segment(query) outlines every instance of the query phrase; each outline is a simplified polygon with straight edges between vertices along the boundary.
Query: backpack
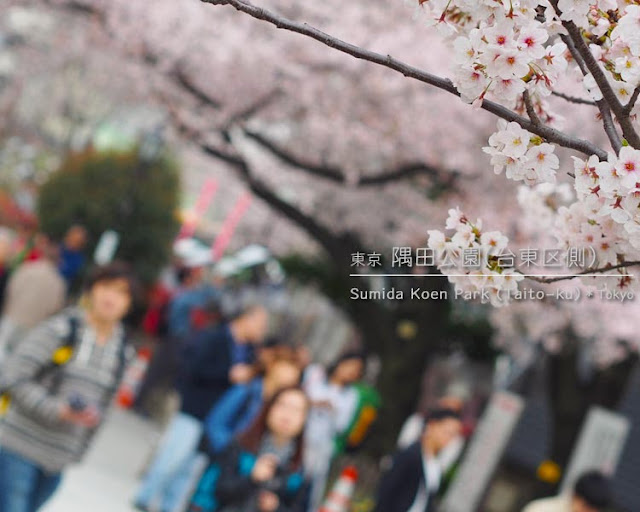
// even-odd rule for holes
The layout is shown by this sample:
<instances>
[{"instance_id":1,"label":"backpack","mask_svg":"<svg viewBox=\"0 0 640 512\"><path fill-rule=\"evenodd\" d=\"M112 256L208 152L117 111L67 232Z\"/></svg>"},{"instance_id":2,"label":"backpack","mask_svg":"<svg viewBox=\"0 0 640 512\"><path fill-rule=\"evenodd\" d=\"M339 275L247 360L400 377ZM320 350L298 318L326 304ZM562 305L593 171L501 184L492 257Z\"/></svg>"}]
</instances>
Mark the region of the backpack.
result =
<instances>
[{"instance_id":1,"label":"backpack","mask_svg":"<svg viewBox=\"0 0 640 512\"><path fill-rule=\"evenodd\" d=\"M74 354L78 341L78 332L79 322L76 316L70 315L68 319L69 332L58 347L52 354L51 359L48 364L43 366L32 376L12 383L4 388L0 387L0 416L4 415L7 411L10 405L11 399L10 392L13 387L27 381L39 381L50 374L54 377L50 388L53 393L58 388L62 374L59 370L70 362ZM115 381L119 383L126 365L126 340L123 341L119 355L119 359L118 368Z\"/></svg>"},{"instance_id":2,"label":"backpack","mask_svg":"<svg viewBox=\"0 0 640 512\"><path fill-rule=\"evenodd\" d=\"M359 383L353 386L358 395L358 402L351 422L345 431L335 439L335 453L338 454L347 451L351 451L356 449L361 446L370 431L372 425L377 418L381 403L381 399L379 393L373 388L365 384Z\"/></svg>"}]
</instances>

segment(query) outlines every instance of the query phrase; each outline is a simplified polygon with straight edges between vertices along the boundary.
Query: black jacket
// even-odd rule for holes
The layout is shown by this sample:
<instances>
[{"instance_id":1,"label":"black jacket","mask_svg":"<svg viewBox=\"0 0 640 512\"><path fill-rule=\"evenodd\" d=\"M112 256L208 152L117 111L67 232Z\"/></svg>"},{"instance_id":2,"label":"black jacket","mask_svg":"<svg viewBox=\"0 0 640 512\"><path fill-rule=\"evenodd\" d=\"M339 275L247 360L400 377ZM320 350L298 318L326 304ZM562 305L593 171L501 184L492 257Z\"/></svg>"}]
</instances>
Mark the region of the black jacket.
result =
<instances>
[{"instance_id":1,"label":"black jacket","mask_svg":"<svg viewBox=\"0 0 640 512\"><path fill-rule=\"evenodd\" d=\"M229 371L232 365L232 354L234 341L228 324L223 324L215 328L205 329L196 333L185 341L180 372L178 379L178 389L181 396L181 411L203 421L211 408L230 386Z\"/></svg>"},{"instance_id":2,"label":"black jacket","mask_svg":"<svg viewBox=\"0 0 640 512\"><path fill-rule=\"evenodd\" d=\"M219 456L217 460L220 466L220 475L217 485L216 495L219 501L219 510L223 512L228 507L241 510L255 510L255 503L258 493L262 490L268 490L279 496L280 504L276 512L306 512L308 504L310 486L301 472L280 468L272 481L259 484L253 481L250 475L257 456L242 449L238 442L232 442L230 446Z\"/></svg>"},{"instance_id":3,"label":"black jacket","mask_svg":"<svg viewBox=\"0 0 640 512\"><path fill-rule=\"evenodd\" d=\"M414 502L419 489L427 481L423 466L421 444L417 442L404 450L397 453L394 457L392 466L388 472L382 476L378 489L377 502L375 512L407 512ZM430 495L427 506L423 512L434 512L436 495Z\"/></svg>"}]
</instances>

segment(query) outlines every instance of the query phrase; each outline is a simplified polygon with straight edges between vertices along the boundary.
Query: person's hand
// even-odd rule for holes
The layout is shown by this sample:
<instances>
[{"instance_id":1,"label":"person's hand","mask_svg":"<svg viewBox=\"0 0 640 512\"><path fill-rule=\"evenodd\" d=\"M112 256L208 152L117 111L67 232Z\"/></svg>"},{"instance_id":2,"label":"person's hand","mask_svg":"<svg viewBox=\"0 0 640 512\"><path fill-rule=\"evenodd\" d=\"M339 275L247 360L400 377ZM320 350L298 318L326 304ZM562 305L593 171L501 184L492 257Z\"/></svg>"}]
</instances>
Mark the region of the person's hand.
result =
<instances>
[{"instance_id":1,"label":"person's hand","mask_svg":"<svg viewBox=\"0 0 640 512\"><path fill-rule=\"evenodd\" d=\"M93 406L89 406L80 411L74 411L69 404L64 403L60 410L59 417L61 421L86 428L95 428L100 424L101 416L97 408Z\"/></svg>"},{"instance_id":2,"label":"person's hand","mask_svg":"<svg viewBox=\"0 0 640 512\"><path fill-rule=\"evenodd\" d=\"M272 479L275 475L277 467L277 458L272 455L262 455L256 462L251 473L252 479L256 482L264 482Z\"/></svg>"},{"instance_id":3,"label":"person's hand","mask_svg":"<svg viewBox=\"0 0 640 512\"><path fill-rule=\"evenodd\" d=\"M258 497L258 507L260 512L274 512L279 508L280 502L278 496L272 492L268 491L261 491Z\"/></svg>"},{"instance_id":4,"label":"person's hand","mask_svg":"<svg viewBox=\"0 0 640 512\"><path fill-rule=\"evenodd\" d=\"M229 380L234 384L240 384L249 382L255 375L255 371L252 365L241 363L239 363L232 366L229 372Z\"/></svg>"}]
</instances>

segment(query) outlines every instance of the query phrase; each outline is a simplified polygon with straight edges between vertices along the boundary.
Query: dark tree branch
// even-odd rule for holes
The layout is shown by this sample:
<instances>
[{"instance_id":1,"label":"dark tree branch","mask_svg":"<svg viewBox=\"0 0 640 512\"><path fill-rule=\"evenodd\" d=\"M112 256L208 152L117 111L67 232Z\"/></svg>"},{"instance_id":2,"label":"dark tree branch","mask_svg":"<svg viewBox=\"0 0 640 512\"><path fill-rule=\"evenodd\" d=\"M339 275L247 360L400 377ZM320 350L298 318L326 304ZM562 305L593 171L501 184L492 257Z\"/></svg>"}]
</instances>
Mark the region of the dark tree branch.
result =
<instances>
[{"instance_id":1,"label":"dark tree branch","mask_svg":"<svg viewBox=\"0 0 640 512\"><path fill-rule=\"evenodd\" d=\"M92 3L79 0L68 0L64 3L54 2L50 0L45 0L45 3L53 7L61 8L86 16L92 16L98 19L102 23L104 23L106 16L104 10L100 8Z\"/></svg>"},{"instance_id":2,"label":"dark tree branch","mask_svg":"<svg viewBox=\"0 0 640 512\"><path fill-rule=\"evenodd\" d=\"M632 147L640 150L640 137L636 131L628 114L618 99L611 85L599 64L587 45L582 35L580 28L571 21L561 20L570 37L574 44L574 48L582 58L587 68L594 78L603 96L603 99L607 104L610 109L615 115L622 129L623 136ZM549 0L559 18L562 13L558 5L558 0ZM607 129L606 122L606 117L603 112L603 120ZM607 135L610 135L609 130L607 130Z\"/></svg>"},{"instance_id":3,"label":"dark tree branch","mask_svg":"<svg viewBox=\"0 0 640 512\"><path fill-rule=\"evenodd\" d=\"M256 142L265 149L290 166L303 170L308 173L337 183L345 183L346 179L342 170L326 165L319 165L307 160L303 157L297 156L283 149L257 132L245 129L244 132L247 136Z\"/></svg>"},{"instance_id":4,"label":"dark tree branch","mask_svg":"<svg viewBox=\"0 0 640 512\"><path fill-rule=\"evenodd\" d=\"M607 101L604 98L593 103L598 107L603 123L603 127L613 149L618 153L622 146L622 142L613 120L610 107ZM561 38L565 43L574 59L585 76L589 74L590 70L583 57L574 40L570 35L562 35ZM589 49L587 48L588 54L593 57ZM582 40L581 35L579 40Z\"/></svg>"},{"instance_id":5,"label":"dark tree branch","mask_svg":"<svg viewBox=\"0 0 640 512\"><path fill-rule=\"evenodd\" d=\"M263 200L271 207L301 228L316 241L322 245L329 255L337 261L344 261L345 256L361 249L359 242L353 234L337 235L319 223L312 217L302 212L290 203L281 198L262 181L254 176L246 160L240 156L210 144L201 142L197 144L205 154L220 160L234 167L242 179L249 187L254 194Z\"/></svg>"},{"instance_id":6,"label":"dark tree branch","mask_svg":"<svg viewBox=\"0 0 640 512\"><path fill-rule=\"evenodd\" d=\"M460 173L456 171L446 171L421 162L402 164L394 169L360 177L355 184L362 187L367 186L378 186L420 175L430 176L437 184L449 186L459 177ZM299 169L312 175L337 183L345 184L349 183L347 176L341 169L326 165L319 165L294 154L280 147L258 132L245 129L245 134L288 165Z\"/></svg>"},{"instance_id":7,"label":"dark tree branch","mask_svg":"<svg viewBox=\"0 0 640 512\"><path fill-rule=\"evenodd\" d=\"M217 5L228 5L255 18L272 24L277 27L307 36L325 45L357 58L383 66L398 72L405 76L433 86L459 97L461 95L450 80L432 74L415 67L411 66L388 55L383 55L343 41L321 31L305 23L298 23L242 0L200 0L206 3ZM608 153L591 142L568 135L545 125L537 126L530 120L499 104L488 100L484 100L481 108L505 120L516 122L523 128L551 142L567 148L575 150L587 155L596 155L603 160L607 158Z\"/></svg>"},{"instance_id":8,"label":"dark tree branch","mask_svg":"<svg viewBox=\"0 0 640 512\"><path fill-rule=\"evenodd\" d=\"M576 97L555 91L552 91L552 95L560 98L570 103L587 105L590 106L597 107L597 103L595 101Z\"/></svg>"},{"instance_id":9,"label":"dark tree branch","mask_svg":"<svg viewBox=\"0 0 640 512\"><path fill-rule=\"evenodd\" d=\"M630 115L635 106L637 101L640 94L640 85L638 85L635 89L631 98L627 105L624 107L624 111L626 115Z\"/></svg>"},{"instance_id":10,"label":"dark tree branch","mask_svg":"<svg viewBox=\"0 0 640 512\"><path fill-rule=\"evenodd\" d=\"M222 102L214 98L207 92L206 92L192 81L192 80L179 64L170 74L170 78L174 78L175 83L188 92L200 102L214 109L220 109L222 106Z\"/></svg>"},{"instance_id":11,"label":"dark tree branch","mask_svg":"<svg viewBox=\"0 0 640 512\"><path fill-rule=\"evenodd\" d=\"M536 113L529 91L525 90L523 94L523 99L528 117L535 125L539 126L542 124L540 119Z\"/></svg>"},{"instance_id":12,"label":"dark tree branch","mask_svg":"<svg viewBox=\"0 0 640 512\"><path fill-rule=\"evenodd\" d=\"M380 174L365 176L359 179L358 185L365 186L382 185L387 183L420 175L429 176L437 183L449 186L461 175L457 170L446 171L426 164L417 162L419 163L410 163L402 165L393 170L379 173Z\"/></svg>"},{"instance_id":13,"label":"dark tree branch","mask_svg":"<svg viewBox=\"0 0 640 512\"><path fill-rule=\"evenodd\" d=\"M233 114L225 121L223 129L228 130L233 125L247 120L270 105L279 97L284 93L281 89L276 89L258 99L246 107Z\"/></svg>"},{"instance_id":14,"label":"dark tree branch","mask_svg":"<svg viewBox=\"0 0 640 512\"><path fill-rule=\"evenodd\" d=\"M601 274L618 269L627 268L640 265L640 261L631 261L629 262L625 262L615 265L592 269L588 269L569 276L565 275L556 277L534 277L528 274L526 278L537 282L547 284L576 278L588 274ZM524 274L525 273L518 270L519 273ZM620 278L625 277L621 273Z\"/></svg>"}]
</instances>

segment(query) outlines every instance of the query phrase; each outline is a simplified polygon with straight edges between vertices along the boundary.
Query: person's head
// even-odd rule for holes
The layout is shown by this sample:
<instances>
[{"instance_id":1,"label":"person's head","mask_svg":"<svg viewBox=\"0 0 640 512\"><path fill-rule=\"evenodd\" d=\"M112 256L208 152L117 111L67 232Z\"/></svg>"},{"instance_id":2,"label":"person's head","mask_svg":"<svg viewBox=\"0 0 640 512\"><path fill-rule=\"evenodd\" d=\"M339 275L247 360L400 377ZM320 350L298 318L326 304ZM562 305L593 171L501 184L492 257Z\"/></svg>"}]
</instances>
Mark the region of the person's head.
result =
<instances>
[{"instance_id":1,"label":"person's head","mask_svg":"<svg viewBox=\"0 0 640 512\"><path fill-rule=\"evenodd\" d=\"M138 294L138 282L128 264L121 262L115 262L105 266L98 267L92 271L86 283L85 290L85 296L87 300L87 306L94 318L104 323L116 323L122 320L130 310Z\"/></svg>"},{"instance_id":2,"label":"person's head","mask_svg":"<svg viewBox=\"0 0 640 512\"><path fill-rule=\"evenodd\" d=\"M441 408L433 410L427 414L426 421L426 425L422 439L423 448L435 456L452 441L460 435L462 431L462 422L459 413L453 410Z\"/></svg>"},{"instance_id":3,"label":"person's head","mask_svg":"<svg viewBox=\"0 0 640 512\"><path fill-rule=\"evenodd\" d=\"M82 251L86 246L88 238L88 234L86 229L80 225L72 225L67 231L64 238L64 246L68 249L72 251Z\"/></svg>"},{"instance_id":4,"label":"person's head","mask_svg":"<svg viewBox=\"0 0 640 512\"><path fill-rule=\"evenodd\" d=\"M269 433L279 440L287 440L295 443L295 454L291 463L292 468L297 468L301 465L304 427L310 407L309 399L300 386L282 388L267 402L252 425L243 433L239 436L238 441L243 448L253 453L257 453L264 436Z\"/></svg>"},{"instance_id":5,"label":"person's head","mask_svg":"<svg viewBox=\"0 0 640 512\"><path fill-rule=\"evenodd\" d=\"M299 360L297 350L289 344L276 337L268 337L260 345L257 354L257 360L260 366L265 373L268 372L273 363L279 360L284 359L294 361L298 363Z\"/></svg>"},{"instance_id":6,"label":"person's head","mask_svg":"<svg viewBox=\"0 0 640 512\"><path fill-rule=\"evenodd\" d=\"M59 262L60 252L58 245L47 235L43 233L35 233L33 240L33 245L34 249L40 253L43 258L55 263Z\"/></svg>"},{"instance_id":7,"label":"person's head","mask_svg":"<svg viewBox=\"0 0 640 512\"><path fill-rule=\"evenodd\" d=\"M293 386L297 386L300 382L301 376L301 369L298 363L292 358L284 358L280 357L275 359L266 370L264 378L265 380L265 388L268 386L267 392L274 393L282 389Z\"/></svg>"},{"instance_id":8,"label":"person's head","mask_svg":"<svg viewBox=\"0 0 640 512\"><path fill-rule=\"evenodd\" d=\"M352 384L360 380L363 375L365 367L365 357L363 353L358 351L346 352L341 356L332 364L328 370L329 381L344 386Z\"/></svg>"},{"instance_id":9,"label":"person's head","mask_svg":"<svg viewBox=\"0 0 640 512\"><path fill-rule=\"evenodd\" d=\"M262 306L250 306L231 321L231 326L237 341L258 344L264 340L268 330L268 314L266 309Z\"/></svg>"},{"instance_id":10,"label":"person's head","mask_svg":"<svg viewBox=\"0 0 640 512\"><path fill-rule=\"evenodd\" d=\"M575 483L571 503L571 512L603 512L605 508L609 506L611 502L611 489L609 480L601 473L597 471L590 471L581 475Z\"/></svg>"}]
</instances>

